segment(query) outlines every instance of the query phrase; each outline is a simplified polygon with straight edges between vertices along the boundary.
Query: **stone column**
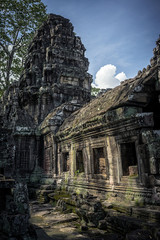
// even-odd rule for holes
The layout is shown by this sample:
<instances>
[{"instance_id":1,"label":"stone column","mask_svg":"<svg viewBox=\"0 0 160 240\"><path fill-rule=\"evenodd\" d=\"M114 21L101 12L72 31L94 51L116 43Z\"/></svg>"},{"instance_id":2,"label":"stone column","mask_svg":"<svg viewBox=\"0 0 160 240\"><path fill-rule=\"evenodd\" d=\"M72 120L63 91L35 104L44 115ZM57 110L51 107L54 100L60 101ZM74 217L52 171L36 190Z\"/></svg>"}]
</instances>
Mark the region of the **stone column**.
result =
<instances>
[{"instance_id":1,"label":"stone column","mask_svg":"<svg viewBox=\"0 0 160 240\"><path fill-rule=\"evenodd\" d=\"M93 170L92 163L91 158L92 160L91 152L91 148L90 143L86 143L86 146L84 150L85 158L86 158L85 167L87 169L85 169L87 177L91 179L93 176Z\"/></svg>"},{"instance_id":2,"label":"stone column","mask_svg":"<svg viewBox=\"0 0 160 240\"><path fill-rule=\"evenodd\" d=\"M114 184L118 182L118 174L119 176L118 171L118 151L115 139L114 137L110 136L111 137L107 137L107 147L108 157L109 169L109 173L110 177L109 178L110 184Z\"/></svg>"},{"instance_id":3,"label":"stone column","mask_svg":"<svg viewBox=\"0 0 160 240\"><path fill-rule=\"evenodd\" d=\"M69 153L70 161L70 169L71 177L74 177L76 169L76 149L74 141L72 141L71 146L70 155Z\"/></svg>"}]
</instances>

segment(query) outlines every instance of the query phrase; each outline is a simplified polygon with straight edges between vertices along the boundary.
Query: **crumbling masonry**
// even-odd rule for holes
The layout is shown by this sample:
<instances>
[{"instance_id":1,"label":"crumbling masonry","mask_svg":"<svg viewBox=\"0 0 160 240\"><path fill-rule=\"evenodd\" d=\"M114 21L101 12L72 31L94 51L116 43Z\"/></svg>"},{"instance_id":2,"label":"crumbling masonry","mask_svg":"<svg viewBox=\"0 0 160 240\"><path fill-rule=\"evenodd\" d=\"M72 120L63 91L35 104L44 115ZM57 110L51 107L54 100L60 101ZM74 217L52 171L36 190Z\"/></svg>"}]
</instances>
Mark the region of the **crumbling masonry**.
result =
<instances>
[{"instance_id":1,"label":"crumbling masonry","mask_svg":"<svg viewBox=\"0 0 160 240\"><path fill-rule=\"evenodd\" d=\"M59 185L65 185L69 189L82 193L89 192L104 199L132 201L142 200L146 203L160 204L160 84L160 37L156 43L156 47L149 66L132 79L128 79L115 88L90 101L90 97L92 77L87 73L88 67L88 59L84 56L85 50L80 38L75 35L72 25L69 20L59 16L51 14L46 22L37 31L29 48L24 71L18 82L11 85L1 100L0 165L0 173L6 176L24 180L29 183L40 183L48 179Z\"/></svg>"}]
</instances>

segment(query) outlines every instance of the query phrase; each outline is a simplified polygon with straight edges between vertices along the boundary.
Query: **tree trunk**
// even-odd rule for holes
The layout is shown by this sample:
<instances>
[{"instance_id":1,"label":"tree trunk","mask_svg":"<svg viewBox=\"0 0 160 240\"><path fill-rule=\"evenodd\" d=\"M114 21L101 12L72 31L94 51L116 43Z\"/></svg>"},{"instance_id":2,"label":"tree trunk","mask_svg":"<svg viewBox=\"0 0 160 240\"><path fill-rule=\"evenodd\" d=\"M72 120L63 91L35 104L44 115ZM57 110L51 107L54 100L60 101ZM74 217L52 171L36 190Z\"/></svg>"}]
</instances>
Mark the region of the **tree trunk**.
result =
<instances>
[{"instance_id":1,"label":"tree trunk","mask_svg":"<svg viewBox=\"0 0 160 240\"><path fill-rule=\"evenodd\" d=\"M10 83L10 77L12 64L14 56L16 50L16 46L15 48L16 44L19 31L19 29L17 29L14 40L13 41L13 47L11 51L11 52L10 54L8 50L8 56L7 67L6 82L6 87L8 87Z\"/></svg>"},{"instance_id":2,"label":"tree trunk","mask_svg":"<svg viewBox=\"0 0 160 240\"><path fill-rule=\"evenodd\" d=\"M12 65L14 54L14 46L10 54L9 55L7 63L7 67L6 82L6 88L9 86L10 82L11 67Z\"/></svg>"}]
</instances>

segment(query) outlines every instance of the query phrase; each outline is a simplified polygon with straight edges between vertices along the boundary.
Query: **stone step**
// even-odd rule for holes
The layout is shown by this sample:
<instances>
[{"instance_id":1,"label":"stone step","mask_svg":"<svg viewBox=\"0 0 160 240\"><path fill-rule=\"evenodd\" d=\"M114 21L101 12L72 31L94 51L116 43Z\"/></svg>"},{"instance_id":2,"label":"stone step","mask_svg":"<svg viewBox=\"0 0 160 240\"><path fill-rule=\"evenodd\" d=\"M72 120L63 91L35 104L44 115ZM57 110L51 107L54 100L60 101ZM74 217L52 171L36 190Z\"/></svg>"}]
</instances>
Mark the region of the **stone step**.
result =
<instances>
[{"instance_id":1,"label":"stone step","mask_svg":"<svg viewBox=\"0 0 160 240\"><path fill-rule=\"evenodd\" d=\"M44 184L40 186L40 189L43 190L55 190L56 188L56 186L54 185L48 184Z\"/></svg>"},{"instance_id":2,"label":"stone step","mask_svg":"<svg viewBox=\"0 0 160 240\"><path fill-rule=\"evenodd\" d=\"M49 197L47 196L55 191L51 190L40 190L40 189L36 191L37 199L38 202L41 203L45 203L49 202Z\"/></svg>"},{"instance_id":3,"label":"stone step","mask_svg":"<svg viewBox=\"0 0 160 240\"><path fill-rule=\"evenodd\" d=\"M151 191L150 190L140 186L134 185L128 185L118 184L120 185L116 185L114 189L114 192L120 191L119 192L127 191L131 191L133 193L140 193L144 194L143 193L147 194L151 194Z\"/></svg>"},{"instance_id":4,"label":"stone step","mask_svg":"<svg viewBox=\"0 0 160 240\"><path fill-rule=\"evenodd\" d=\"M159 223L160 221L160 210L159 206L156 210L154 209L150 209L150 208L146 206L145 208L138 208L134 207L132 210L132 215L133 217L137 217L145 220L151 219L153 223L154 222L155 222Z\"/></svg>"},{"instance_id":5,"label":"stone step","mask_svg":"<svg viewBox=\"0 0 160 240\"><path fill-rule=\"evenodd\" d=\"M121 179L120 184L123 185L137 186L137 188L140 183L138 178L137 177L133 177L123 176Z\"/></svg>"}]
</instances>

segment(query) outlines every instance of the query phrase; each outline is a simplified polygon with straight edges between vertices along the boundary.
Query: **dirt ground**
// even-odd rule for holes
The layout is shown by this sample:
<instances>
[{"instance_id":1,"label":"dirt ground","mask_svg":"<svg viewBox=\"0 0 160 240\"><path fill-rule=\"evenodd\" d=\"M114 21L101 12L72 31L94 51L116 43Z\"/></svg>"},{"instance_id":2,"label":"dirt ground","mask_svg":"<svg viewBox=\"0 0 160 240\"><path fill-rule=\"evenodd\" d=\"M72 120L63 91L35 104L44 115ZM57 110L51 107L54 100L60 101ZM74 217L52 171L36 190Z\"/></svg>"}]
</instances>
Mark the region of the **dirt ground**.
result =
<instances>
[{"instance_id":1,"label":"dirt ground","mask_svg":"<svg viewBox=\"0 0 160 240\"><path fill-rule=\"evenodd\" d=\"M45 204L41 205L36 202L31 202L30 205L31 213L31 217L30 222L34 225L38 239L39 240L73 240L114 240L112 239L117 240L119 239L117 235L104 232L104 231L97 229L91 229L87 231L82 231L80 227L80 221L78 217L75 213L70 213L64 214L59 212L54 209L56 208L49 204Z\"/></svg>"}]
</instances>

